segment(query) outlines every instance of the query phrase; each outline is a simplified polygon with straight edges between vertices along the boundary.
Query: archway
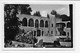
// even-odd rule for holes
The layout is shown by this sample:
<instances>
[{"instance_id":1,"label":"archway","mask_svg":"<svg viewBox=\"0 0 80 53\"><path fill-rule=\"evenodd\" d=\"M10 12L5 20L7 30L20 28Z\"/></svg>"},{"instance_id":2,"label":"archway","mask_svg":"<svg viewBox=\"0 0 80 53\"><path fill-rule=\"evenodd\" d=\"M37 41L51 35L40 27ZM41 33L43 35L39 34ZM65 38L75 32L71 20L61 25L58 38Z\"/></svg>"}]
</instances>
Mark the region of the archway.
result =
<instances>
[{"instance_id":1,"label":"archway","mask_svg":"<svg viewBox=\"0 0 80 53\"><path fill-rule=\"evenodd\" d=\"M34 21L31 17L29 20L29 25L30 27L34 27Z\"/></svg>"},{"instance_id":2,"label":"archway","mask_svg":"<svg viewBox=\"0 0 80 53\"><path fill-rule=\"evenodd\" d=\"M42 19L40 22L40 27L44 27L44 21Z\"/></svg>"},{"instance_id":3,"label":"archway","mask_svg":"<svg viewBox=\"0 0 80 53\"><path fill-rule=\"evenodd\" d=\"M27 26L27 18L23 18L22 24L23 26Z\"/></svg>"}]
</instances>

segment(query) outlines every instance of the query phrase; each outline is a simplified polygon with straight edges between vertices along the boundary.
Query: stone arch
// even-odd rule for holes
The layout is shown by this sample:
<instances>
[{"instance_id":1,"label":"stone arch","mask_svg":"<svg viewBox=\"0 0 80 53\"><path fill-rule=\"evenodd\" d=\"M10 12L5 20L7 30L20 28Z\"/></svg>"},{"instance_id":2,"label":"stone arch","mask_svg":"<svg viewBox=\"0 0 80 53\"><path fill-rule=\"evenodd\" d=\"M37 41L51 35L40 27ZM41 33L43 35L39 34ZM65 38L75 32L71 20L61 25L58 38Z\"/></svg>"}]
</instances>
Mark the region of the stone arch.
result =
<instances>
[{"instance_id":1,"label":"stone arch","mask_svg":"<svg viewBox=\"0 0 80 53\"><path fill-rule=\"evenodd\" d=\"M23 18L22 23L23 26L27 26L27 18Z\"/></svg>"},{"instance_id":2,"label":"stone arch","mask_svg":"<svg viewBox=\"0 0 80 53\"><path fill-rule=\"evenodd\" d=\"M35 21L35 28L38 28L39 26L39 22L37 18Z\"/></svg>"},{"instance_id":3,"label":"stone arch","mask_svg":"<svg viewBox=\"0 0 80 53\"><path fill-rule=\"evenodd\" d=\"M40 20L40 27L44 27L44 20Z\"/></svg>"},{"instance_id":4,"label":"stone arch","mask_svg":"<svg viewBox=\"0 0 80 53\"><path fill-rule=\"evenodd\" d=\"M34 21L31 17L29 20L29 25L30 27L34 27Z\"/></svg>"},{"instance_id":5,"label":"stone arch","mask_svg":"<svg viewBox=\"0 0 80 53\"><path fill-rule=\"evenodd\" d=\"M41 30L38 29L37 32L37 36L40 36L41 34Z\"/></svg>"},{"instance_id":6,"label":"stone arch","mask_svg":"<svg viewBox=\"0 0 80 53\"><path fill-rule=\"evenodd\" d=\"M48 27L48 21L45 21L45 27Z\"/></svg>"}]
</instances>

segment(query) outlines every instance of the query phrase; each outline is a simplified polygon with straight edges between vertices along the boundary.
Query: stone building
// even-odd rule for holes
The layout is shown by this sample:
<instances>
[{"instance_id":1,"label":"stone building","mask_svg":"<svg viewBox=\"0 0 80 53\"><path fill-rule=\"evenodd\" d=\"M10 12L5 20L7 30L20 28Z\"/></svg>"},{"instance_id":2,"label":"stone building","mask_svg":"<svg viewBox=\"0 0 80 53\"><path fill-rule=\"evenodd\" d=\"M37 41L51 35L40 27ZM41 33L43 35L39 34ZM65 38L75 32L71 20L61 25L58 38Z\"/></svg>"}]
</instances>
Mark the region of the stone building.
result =
<instances>
[{"instance_id":1,"label":"stone building","mask_svg":"<svg viewBox=\"0 0 80 53\"><path fill-rule=\"evenodd\" d=\"M56 26L57 23L68 23L66 22L62 22L62 20L60 19L55 19L55 15L49 15L49 17L42 17L30 15L23 14L19 14L18 16L20 21L22 21L22 23L20 27L21 30L22 28L25 32L26 33L32 31L33 31L33 35L38 39L38 41L42 39L43 39L43 42L54 42L55 39L61 37L67 37L67 35L63 36L65 35L60 36L60 32L58 30ZM69 32L69 36L70 34L69 30L70 31L70 30L71 29L67 30L63 30L66 32ZM65 29L67 29L66 26ZM57 34L56 32L57 30ZM60 27L60 26L59 25L59 27Z\"/></svg>"}]
</instances>

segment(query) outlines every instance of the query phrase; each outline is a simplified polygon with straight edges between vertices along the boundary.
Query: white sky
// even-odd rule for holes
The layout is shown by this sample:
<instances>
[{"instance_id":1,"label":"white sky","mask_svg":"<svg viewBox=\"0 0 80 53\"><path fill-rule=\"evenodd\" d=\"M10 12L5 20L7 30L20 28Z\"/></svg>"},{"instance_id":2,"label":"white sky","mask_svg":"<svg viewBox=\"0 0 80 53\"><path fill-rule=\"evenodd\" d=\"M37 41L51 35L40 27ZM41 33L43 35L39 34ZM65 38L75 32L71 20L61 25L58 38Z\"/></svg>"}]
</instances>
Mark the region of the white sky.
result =
<instances>
[{"instance_id":1,"label":"white sky","mask_svg":"<svg viewBox=\"0 0 80 53\"><path fill-rule=\"evenodd\" d=\"M63 4L30 4L30 6L32 9L32 13L30 14L32 14L37 11L40 11L41 15L45 17L47 16L47 12L49 15L52 10L56 10L57 12L57 13L61 14L65 14L69 16L69 5Z\"/></svg>"}]
</instances>

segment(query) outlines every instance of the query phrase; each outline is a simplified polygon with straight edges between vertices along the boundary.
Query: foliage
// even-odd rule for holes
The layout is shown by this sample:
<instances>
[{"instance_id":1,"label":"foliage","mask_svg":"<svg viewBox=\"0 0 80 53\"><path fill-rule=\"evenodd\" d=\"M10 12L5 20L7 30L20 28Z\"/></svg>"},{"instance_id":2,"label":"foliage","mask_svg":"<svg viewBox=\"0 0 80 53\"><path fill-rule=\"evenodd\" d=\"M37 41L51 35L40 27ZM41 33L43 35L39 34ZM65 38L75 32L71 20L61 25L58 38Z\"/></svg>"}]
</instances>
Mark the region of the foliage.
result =
<instances>
[{"instance_id":1,"label":"foliage","mask_svg":"<svg viewBox=\"0 0 80 53\"><path fill-rule=\"evenodd\" d=\"M38 11L37 11L32 15L37 16L41 16L40 12Z\"/></svg>"},{"instance_id":2,"label":"foliage","mask_svg":"<svg viewBox=\"0 0 80 53\"><path fill-rule=\"evenodd\" d=\"M50 14L47 14L47 18L50 18L49 15Z\"/></svg>"},{"instance_id":3,"label":"foliage","mask_svg":"<svg viewBox=\"0 0 80 53\"><path fill-rule=\"evenodd\" d=\"M56 15L58 13L54 10L52 10L51 13L52 15Z\"/></svg>"},{"instance_id":4,"label":"foliage","mask_svg":"<svg viewBox=\"0 0 80 53\"><path fill-rule=\"evenodd\" d=\"M5 41L8 40L14 40L14 38L19 32L19 28L20 22L18 21L19 17L18 19L17 14L21 13L22 14L29 14L30 15L32 10L31 9L29 4L24 5L26 4L5 4L4 7L4 24L5 28L4 26L5 34Z\"/></svg>"},{"instance_id":5,"label":"foliage","mask_svg":"<svg viewBox=\"0 0 80 53\"><path fill-rule=\"evenodd\" d=\"M22 14L26 14L31 15L32 10L29 4L24 5L26 4L18 4L18 9L21 13Z\"/></svg>"},{"instance_id":6,"label":"foliage","mask_svg":"<svg viewBox=\"0 0 80 53\"><path fill-rule=\"evenodd\" d=\"M64 21L70 21L72 19L70 17L64 14L62 15L58 14L55 10L52 10L51 13L53 16L54 14L56 18L61 18L63 22Z\"/></svg>"},{"instance_id":7,"label":"foliage","mask_svg":"<svg viewBox=\"0 0 80 53\"><path fill-rule=\"evenodd\" d=\"M22 42L26 43L33 44L37 42L37 39L33 36L33 32L32 31L30 32L28 33L30 34L26 33L18 34L15 38L16 41Z\"/></svg>"},{"instance_id":8,"label":"foliage","mask_svg":"<svg viewBox=\"0 0 80 53\"><path fill-rule=\"evenodd\" d=\"M70 17L64 14L59 17L63 20L61 21L70 21L72 19Z\"/></svg>"},{"instance_id":9,"label":"foliage","mask_svg":"<svg viewBox=\"0 0 80 53\"><path fill-rule=\"evenodd\" d=\"M60 13L59 15L55 10L52 10L51 13L53 16L54 14L56 18L59 18L60 17Z\"/></svg>"}]
</instances>

